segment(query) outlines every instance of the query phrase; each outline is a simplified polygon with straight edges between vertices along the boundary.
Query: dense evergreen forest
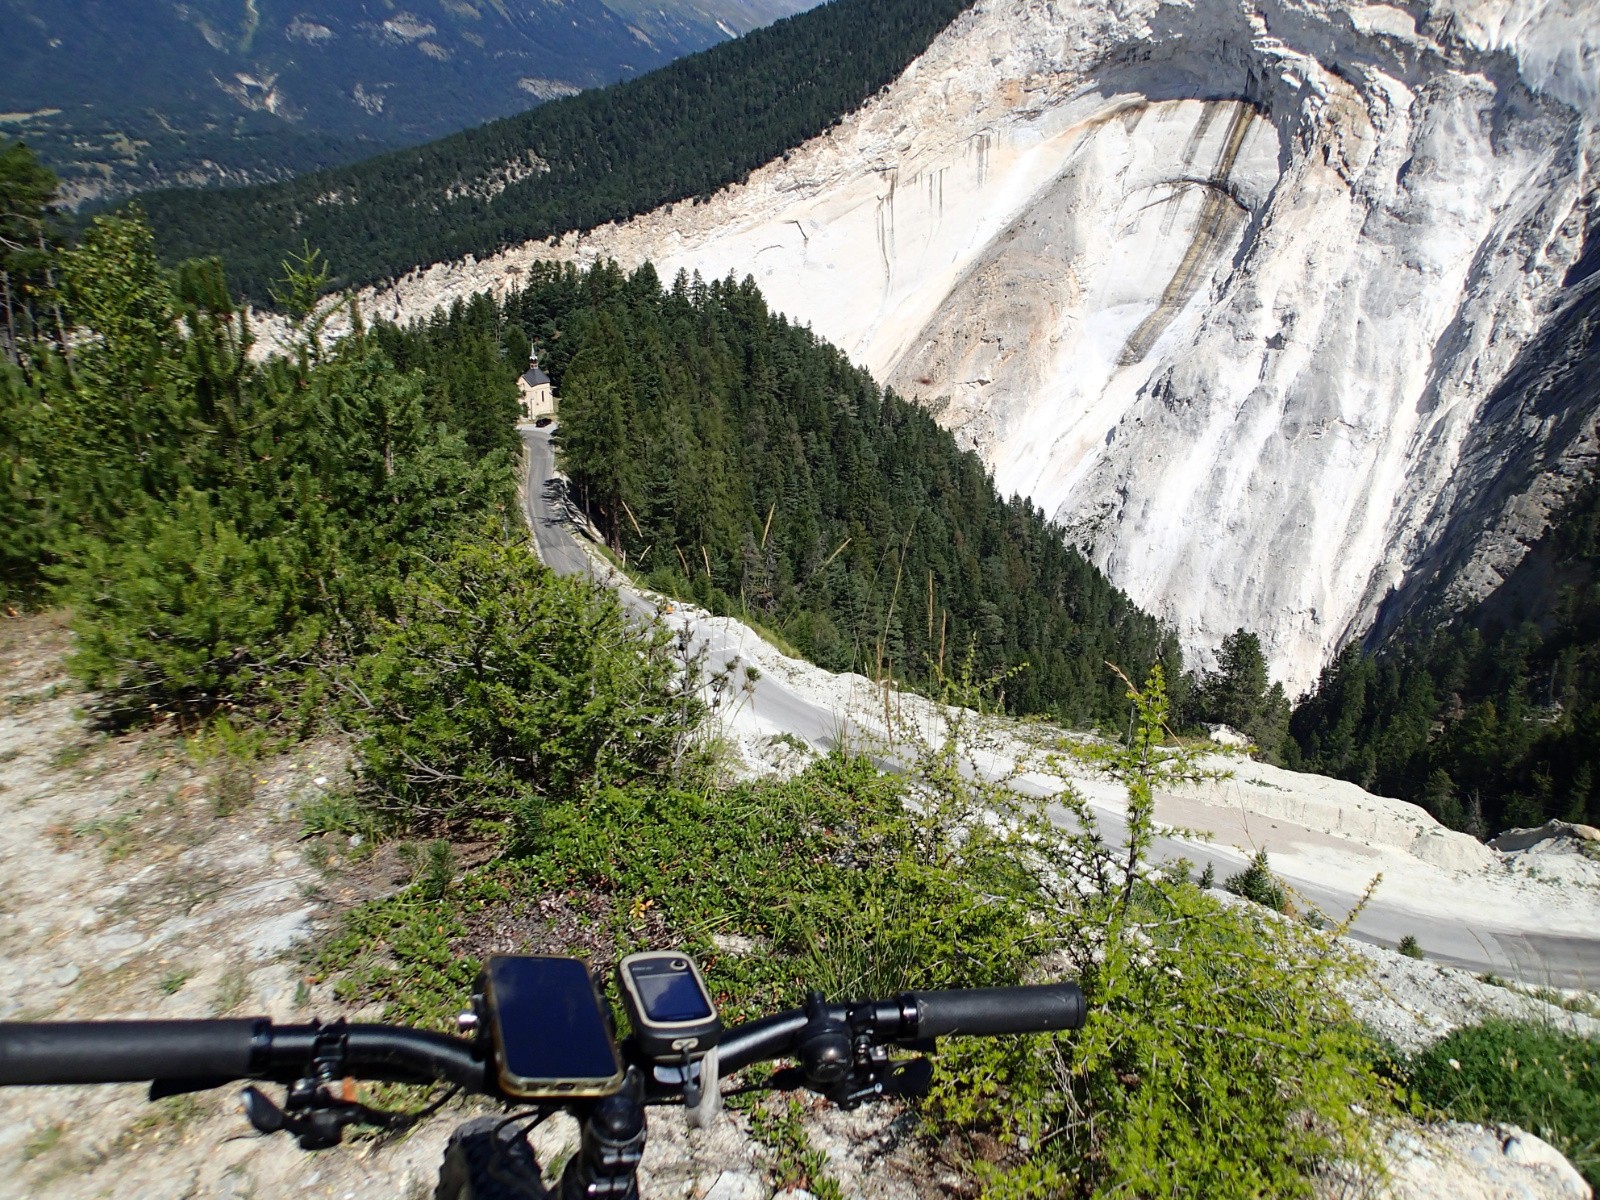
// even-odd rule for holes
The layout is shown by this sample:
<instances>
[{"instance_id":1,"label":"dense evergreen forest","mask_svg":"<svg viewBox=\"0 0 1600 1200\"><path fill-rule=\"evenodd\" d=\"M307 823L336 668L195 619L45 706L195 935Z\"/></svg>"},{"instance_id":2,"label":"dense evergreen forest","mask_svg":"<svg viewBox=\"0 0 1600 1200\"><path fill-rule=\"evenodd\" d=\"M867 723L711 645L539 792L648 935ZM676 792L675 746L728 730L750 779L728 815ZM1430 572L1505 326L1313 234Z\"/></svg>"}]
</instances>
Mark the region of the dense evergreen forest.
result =
<instances>
[{"instance_id":1,"label":"dense evergreen forest","mask_svg":"<svg viewBox=\"0 0 1600 1200\"><path fill-rule=\"evenodd\" d=\"M1290 764L1352 780L1371 790L1419 802L1443 823L1484 836L1508 828L1533 826L1552 818L1600 824L1600 552L1600 483L1591 483L1575 497L1491 603L1438 627L1403 629L1375 656L1353 643L1323 672L1315 689L1295 709L1287 755Z\"/></svg>"},{"instance_id":2,"label":"dense evergreen forest","mask_svg":"<svg viewBox=\"0 0 1600 1200\"><path fill-rule=\"evenodd\" d=\"M924 411L887 392L813 333L769 312L754 282L678 280L666 291L649 265L627 277L612 264L581 271L545 263L501 311L538 345L561 395L560 453L578 495L615 549L656 586L770 625L819 665L926 682L940 661L950 671L972 646L982 675L1028 664L1003 686L1008 708L1086 723L1125 717L1125 687L1106 667L1109 660L1137 679L1160 658L1174 679L1182 669L1174 638L1105 580L1028 501L999 497L977 456L961 451ZM487 338L493 305L479 300L477 324Z\"/></svg>"},{"instance_id":3,"label":"dense evergreen forest","mask_svg":"<svg viewBox=\"0 0 1600 1200\"><path fill-rule=\"evenodd\" d=\"M515 376L535 344L564 396L560 450L580 496L619 553L660 587L769 625L819 664L921 683L969 664L983 677L1002 674L1006 707L1086 724L1125 716L1125 686L1105 666L1109 660L1137 679L1160 660L1177 679L1182 665L1172 636L1113 588L1023 499L1001 500L976 456L809 332L768 311L754 283L679 281L665 291L653 271L544 265L501 305L483 296L407 329L375 325L328 347L319 334L332 306L320 253L289 260L277 289L297 327L298 355L261 364L249 360L250 331L215 260L160 268L148 228L136 218L99 218L78 247L23 248L7 259L7 361L0 376L0 583L13 599L55 593L79 613L80 664L89 679L137 708L192 710L282 701L326 658L358 655L413 570L506 506L514 464ZM34 211L32 231L43 237L50 178L17 148L4 155L8 212Z\"/></svg>"},{"instance_id":4,"label":"dense evergreen forest","mask_svg":"<svg viewBox=\"0 0 1600 1200\"><path fill-rule=\"evenodd\" d=\"M562 100L434 143L278 184L226 191L151 193L143 199L165 262L221 255L235 284L256 302L266 302L281 260L308 240L336 263L341 286L395 277L414 267L622 219L667 203L710 194L829 127L896 77L971 0L837 0L627 82Z\"/></svg>"},{"instance_id":5,"label":"dense evergreen forest","mask_svg":"<svg viewBox=\"0 0 1600 1200\"><path fill-rule=\"evenodd\" d=\"M328 666L362 650L412 570L487 520L506 520L514 493L517 358L463 329L359 331L330 349L318 335L332 301L314 298L326 281L315 256L292 266L284 291L296 315L298 353L263 364L250 361L251 333L216 262L196 262L170 272L159 265L149 228L136 218L100 217L76 247L50 237L50 175L14 145L0 154L0 210L3 214L4 355L0 362L0 600L16 604L45 599L71 606L77 638L76 670L125 718L166 712L184 719L251 710L289 712L316 697Z\"/></svg>"}]
</instances>

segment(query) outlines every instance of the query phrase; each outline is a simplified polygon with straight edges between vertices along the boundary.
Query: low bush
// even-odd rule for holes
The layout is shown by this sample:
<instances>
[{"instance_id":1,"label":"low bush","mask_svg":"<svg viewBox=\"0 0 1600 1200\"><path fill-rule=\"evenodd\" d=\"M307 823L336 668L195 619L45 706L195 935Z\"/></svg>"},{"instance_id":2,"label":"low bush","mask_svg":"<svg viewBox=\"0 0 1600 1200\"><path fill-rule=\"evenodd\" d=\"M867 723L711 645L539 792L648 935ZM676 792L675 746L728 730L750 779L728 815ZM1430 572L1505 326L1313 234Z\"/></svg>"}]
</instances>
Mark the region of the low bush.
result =
<instances>
[{"instance_id":1,"label":"low bush","mask_svg":"<svg viewBox=\"0 0 1600 1200\"><path fill-rule=\"evenodd\" d=\"M1376 1049L1338 994L1352 967L1323 935L1252 910L1229 909L1191 887L1155 885L1139 898L1122 933L1107 940L1101 960L1082 977L1091 1008L1084 1031L1048 1047L1006 1042L953 1042L945 1049L945 1076L931 1112L942 1123L993 1136L1006 1151L997 1164L980 1169L989 1196L1164 1195L1213 1197L1310 1196L1314 1172L1331 1162L1372 1164L1367 1113L1384 1110L1391 1103Z\"/></svg>"},{"instance_id":2,"label":"low bush","mask_svg":"<svg viewBox=\"0 0 1600 1200\"><path fill-rule=\"evenodd\" d=\"M1361 969L1328 934L1255 908L1229 908L1194 886L1144 871L1156 790L1205 776L1194 752L1172 748L1160 669L1141 692L1130 689L1138 717L1127 745L1078 750L1128 789L1128 847L1112 848L1101 839L1089 805L1071 794L1061 799L1077 819L1080 832L1065 835L1037 815L1020 819L1017 852L1036 872L1035 912L1052 928L1056 961L1078 976L1089 1001L1089 1019L1080 1034L1043 1046L1022 1041L953 1041L945 1051L946 1074L928 1111L945 1127L995 1139L1002 1150L975 1164L987 1196L1310 1196L1315 1174L1333 1163L1372 1169L1371 1118L1392 1108L1393 1088L1381 1075L1381 1056L1342 998L1345 981Z\"/></svg>"},{"instance_id":3,"label":"low bush","mask_svg":"<svg viewBox=\"0 0 1600 1200\"><path fill-rule=\"evenodd\" d=\"M1037 952L1038 932L1022 907L983 896L954 872L925 864L903 802L904 780L880 774L869 760L835 755L819 760L797 779L724 788L632 785L600 788L546 808L521 857L481 868L456 881L443 901L419 882L400 896L364 906L350 914L341 933L324 945L319 961L323 971L344 973L348 995L387 1002L395 1016L439 1021L456 1012L487 945L479 931L488 928L523 930L528 952L579 953L602 962L636 949L684 948L698 955L726 1013L734 1020L802 1002L809 987L836 997L882 996L908 988L1016 983ZM556 928L541 917L541 902L577 905L585 915L581 934ZM750 940L760 951L738 956L717 949L712 933L731 933Z\"/></svg>"},{"instance_id":4,"label":"low bush","mask_svg":"<svg viewBox=\"0 0 1600 1200\"><path fill-rule=\"evenodd\" d=\"M1421 1101L1461 1121L1512 1123L1534 1132L1565 1153L1592 1186L1600 1187L1600 1042L1536 1024L1498 1019L1455 1031L1412 1060L1410 1085Z\"/></svg>"},{"instance_id":5,"label":"low bush","mask_svg":"<svg viewBox=\"0 0 1600 1200\"><path fill-rule=\"evenodd\" d=\"M1271 874L1266 850L1258 850L1244 870L1227 878L1224 882L1224 887L1228 892L1280 913L1288 912L1289 906L1288 895L1282 884Z\"/></svg>"},{"instance_id":6,"label":"low bush","mask_svg":"<svg viewBox=\"0 0 1600 1200\"><path fill-rule=\"evenodd\" d=\"M545 568L525 545L486 538L458 543L447 558L406 580L395 619L380 624L373 651L358 662L351 685L351 719L359 734L363 796L401 825L428 825L497 820L512 840L526 837L545 808L572 798L579 790L661 774L683 768L702 712L696 663L667 629L629 619L616 595L584 578L561 578Z\"/></svg>"}]
</instances>

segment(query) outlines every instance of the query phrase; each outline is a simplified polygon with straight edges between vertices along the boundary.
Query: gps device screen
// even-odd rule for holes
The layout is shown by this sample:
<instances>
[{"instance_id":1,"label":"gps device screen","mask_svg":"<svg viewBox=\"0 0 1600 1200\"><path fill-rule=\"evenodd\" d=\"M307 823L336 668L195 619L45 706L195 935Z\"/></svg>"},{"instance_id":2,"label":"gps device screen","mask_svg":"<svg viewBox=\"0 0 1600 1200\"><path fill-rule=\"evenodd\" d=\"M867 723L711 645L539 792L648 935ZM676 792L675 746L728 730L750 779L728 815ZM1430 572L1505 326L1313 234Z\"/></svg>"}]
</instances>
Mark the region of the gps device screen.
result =
<instances>
[{"instance_id":1,"label":"gps device screen","mask_svg":"<svg viewBox=\"0 0 1600 1200\"><path fill-rule=\"evenodd\" d=\"M644 1011L653 1020L659 1022L683 1022L708 1020L715 1015L695 977L686 971L668 971L660 973L635 972L634 976Z\"/></svg>"},{"instance_id":2,"label":"gps device screen","mask_svg":"<svg viewBox=\"0 0 1600 1200\"><path fill-rule=\"evenodd\" d=\"M694 962L686 955L674 952L644 952L627 956L617 965L623 1000L634 1032L634 1043L647 1059L657 1063L696 1062L716 1045L721 1026L711 996Z\"/></svg>"},{"instance_id":3,"label":"gps device screen","mask_svg":"<svg viewBox=\"0 0 1600 1200\"><path fill-rule=\"evenodd\" d=\"M488 963L486 991L502 1087L509 1093L522 1097L608 1094L620 1086L623 1071L595 985L586 964L577 959L531 956L494 956Z\"/></svg>"}]
</instances>

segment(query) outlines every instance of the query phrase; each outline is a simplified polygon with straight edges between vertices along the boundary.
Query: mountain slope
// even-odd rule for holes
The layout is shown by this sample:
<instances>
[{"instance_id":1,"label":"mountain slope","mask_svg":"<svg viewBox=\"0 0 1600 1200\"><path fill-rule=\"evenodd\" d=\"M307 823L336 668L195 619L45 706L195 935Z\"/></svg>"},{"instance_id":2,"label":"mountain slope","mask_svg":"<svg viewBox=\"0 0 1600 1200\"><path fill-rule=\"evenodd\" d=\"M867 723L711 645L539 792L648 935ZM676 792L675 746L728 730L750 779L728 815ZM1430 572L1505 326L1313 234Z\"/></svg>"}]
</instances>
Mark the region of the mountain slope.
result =
<instances>
[{"instance_id":1,"label":"mountain slope","mask_svg":"<svg viewBox=\"0 0 1600 1200\"><path fill-rule=\"evenodd\" d=\"M1593 825L1600 816L1600 587L1600 484L1590 480L1563 509L1501 585L1456 621L1430 611L1398 630L1374 658L1352 642L1320 675L1317 687L1298 706L1291 724L1298 764L1422 804L1445 825L1486 835L1556 819Z\"/></svg>"},{"instance_id":2,"label":"mountain slope","mask_svg":"<svg viewBox=\"0 0 1600 1200\"><path fill-rule=\"evenodd\" d=\"M95 0L0 0L0 21L8 31L7 71L0 78L0 110L66 179L71 199L161 184L245 181L350 160L390 146L419 142L526 109L545 100L640 73L805 7L816 0L668 0L648 6L632 0L429 0L401 5L360 0L208 0L131 6Z\"/></svg>"},{"instance_id":3,"label":"mountain slope","mask_svg":"<svg viewBox=\"0 0 1600 1200\"><path fill-rule=\"evenodd\" d=\"M960 19L888 91L838 128L705 203L478 264L436 270L374 301L388 312L497 282L535 256L653 260L662 273L753 274L773 303L930 408L982 454L1003 489L1032 497L1140 604L1172 622L1201 658L1239 625L1258 630L1278 676L1297 690L1407 589L1478 553L1484 522L1507 514L1536 530L1566 484L1511 511L1593 420L1582 387L1549 390L1576 342L1559 331L1596 285L1584 231L1594 225L1597 88L1594 6L1560 2L1503 9L1445 2L1412 11L1333 0L1205 1L1074 8L992 0ZM1467 600L1514 566L1522 542L1500 536ZM1557 362L1538 363L1534 343L1545 332ZM1484 515L1468 529L1451 520L1477 503Z\"/></svg>"},{"instance_id":4,"label":"mountain slope","mask_svg":"<svg viewBox=\"0 0 1600 1200\"><path fill-rule=\"evenodd\" d=\"M1124 721L1128 689L1106 663L1142 680L1157 661L1177 680L1182 663L1169 632L1136 608L1075 550L1064 545L1034 506L998 495L976 455L961 451L925 412L890 394L814 335L769 312L759 290L747 282L684 283L664 293L648 266L630 276L600 265L585 273L540 267L500 307L504 326L521 325L536 341L561 398L557 452L578 498L608 540L654 587L732 615L756 618L823 667L901 679L931 689L969 669L977 680L992 680L1011 713L1049 713L1078 726Z\"/></svg>"},{"instance_id":5,"label":"mountain slope","mask_svg":"<svg viewBox=\"0 0 1600 1200\"><path fill-rule=\"evenodd\" d=\"M367 282L445 258L484 253L528 239L624 218L659 204L710 193L827 127L892 79L969 0L838 0L622 85L570 98L433 144L275 186L218 193L152 195L144 201L168 258L221 254L247 293L262 300L284 257L308 240L325 251L345 281Z\"/></svg>"}]
</instances>

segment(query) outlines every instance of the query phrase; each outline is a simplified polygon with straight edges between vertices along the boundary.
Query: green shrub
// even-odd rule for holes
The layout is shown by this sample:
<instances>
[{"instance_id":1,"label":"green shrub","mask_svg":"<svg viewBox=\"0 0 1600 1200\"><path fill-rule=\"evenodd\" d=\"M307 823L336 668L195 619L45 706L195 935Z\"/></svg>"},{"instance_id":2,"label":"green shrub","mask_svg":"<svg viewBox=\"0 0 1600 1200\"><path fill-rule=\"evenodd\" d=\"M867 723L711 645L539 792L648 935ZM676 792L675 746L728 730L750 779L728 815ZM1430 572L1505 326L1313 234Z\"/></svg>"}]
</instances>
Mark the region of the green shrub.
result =
<instances>
[{"instance_id":1,"label":"green shrub","mask_svg":"<svg viewBox=\"0 0 1600 1200\"><path fill-rule=\"evenodd\" d=\"M1075 815L1082 832L1064 837L1042 821L1021 821L1040 885L1035 909L1051 930L1054 949L1077 975L1089 999L1089 1018L1081 1033L1058 1040L951 1041L943 1053L947 1070L928 1111L942 1126L992 1136L1003 1147L997 1163L976 1165L987 1196L1310 1196L1314 1172L1332 1162L1373 1166L1372 1116L1392 1109L1392 1088L1380 1075L1376 1050L1343 1001L1344 982L1362 969L1326 934L1256 909L1230 909L1191 885L1144 876L1138 867L1151 841L1154 791L1202 776L1192 752L1167 748L1165 683L1157 669L1143 692L1130 690L1138 714L1129 744L1079 751L1127 787L1130 848L1110 848L1099 837L1089 805L1070 792L1056 799Z\"/></svg>"},{"instance_id":2,"label":"green shrub","mask_svg":"<svg viewBox=\"0 0 1600 1200\"><path fill-rule=\"evenodd\" d=\"M1425 957L1424 953L1417 938L1413 935L1408 934L1401 938L1398 945L1398 951L1401 955L1415 959L1421 959Z\"/></svg>"},{"instance_id":3,"label":"green shrub","mask_svg":"<svg viewBox=\"0 0 1600 1200\"><path fill-rule=\"evenodd\" d=\"M631 620L614 594L583 578L562 578L544 568L526 545L489 540L460 543L446 560L408 579L396 618L380 627L374 651L357 664L351 713L360 741L360 775L369 798L403 823L457 822L475 818L510 819L515 837L526 836L543 808L589 787L664 773L686 765L703 707L691 685L687 649L665 629Z\"/></svg>"},{"instance_id":4,"label":"green shrub","mask_svg":"<svg viewBox=\"0 0 1600 1200\"><path fill-rule=\"evenodd\" d=\"M1269 868L1267 852L1259 849L1244 870L1227 878L1223 886L1228 892L1280 913L1287 912L1289 908L1288 895L1281 883L1273 876Z\"/></svg>"},{"instance_id":5,"label":"green shrub","mask_svg":"<svg viewBox=\"0 0 1600 1200\"><path fill-rule=\"evenodd\" d=\"M86 541L80 562L64 574L74 604L77 647L69 666L89 686L106 690L111 704L124 711L163 711L183 717L208 715L222 708L245 708L276 697L299 680L327 629L299 560L282 538L248 539L203 494L188 490L168 512L153 507L125 521L110 541Z\"/></svg>"},{"instance_id":6,"label":"green shrub","mask_svg":"<svg viewBox=\"0 0 1600 1200\"><path fill-rule=\"evenodd\" d=\"M881 774L869 759L832 754L792 780L693 790L644 780L550 803L524 847L528 856L470 871L433 895L422 875L404 895L362 906L319 952L321 969L344 974L349 996L385 1002L395 1018L440 1020L457 1011L477 967L462 919L485 909L495 909L498 928L528 928L532 936L553 936L537 905L541 897L574 897L595 918L594 941L582 952L603 961L595 943L615 951L680 946L698 954L728 1019L739 1019L802 1003L810 987L840 998L882 997L909 988L1016 983L1038 952L1039 931L1024 907L985 894L957 872L924 862L916 825L904 807L905 779ZM708 938L713 931L753 938L761 951L740 957L720 952ZM563 942L531 942L517 948L531 952L564 953Z\"/></svg>"},{"instance_id":7,"label":"green shrub","mask_svg":"<svg viewBox=\"0 0 1600 1200\"><path fill-rule=\"evenodd\" d=\"M944 1048L945 1074L931 1111L941 1122L991 1134L1011 1153L985 1177L987 1196L1097 1195L1241 1197L1312 1195L1312 1173L1330 1161L1371 1162L1369 1118L1354 1115L1388 1108L1388 1088L1377 1072L1375 1049L1338 994L1352 967L1324 936L1253 910L1230 910L1190 886L1156 887L1131 911L1135 922L1105 944L1102 961L1081 978L1091 1006L1084 1031L1053 1043L953 1041ZM1091 904L1083 919L1111 915Z\"/></svg>"},{"instance_id":8,"label":"green shrub","mask_svg":"<svg viewBox=\"0 0 1600 1200\"><path fill-rule=\"evenodd\" d=\"M435 839L422 846L409 842L402 843L398 848L399 857L412 872L412 886L422 898L434 901L442 899L453 881L456 871L455 855L451 843L443 839Z\"/></svg>"},{"instance_id":9,"label":"green shrub","mask_svg":"<svg viewBox=\"0 0 1600 1200\"><path fill-rule=\"evenodd\" d=\"M1536 1133L1567 1155L1592 1186L1600 1187L1600 1042L1534 1024L1497 1019L1456 1031L1413 1059L1410 1080L1417 1097L1460 1121L1512 1123Z\"/></svg>"},{"instance_id":10,"label":"green shrub","mask_svg":"<svg viewBox=\"0 0 1600 1200\"><path fill-rule=\"evenodd\" d=\"M510 499L514 368L480 352L464 309L424 330L364 332L356 315L352 335L327 351L317 342L317 316L296 325L294 358L252 362L250 325L233 306L220 263L202 261L168 272L157 263L149 229L136 217L94 219L78 247L60 254L52 290L71 326L18 349L28 366L0 368L0 523L20 526L0 533L0 592L30 601L45 598L71 605L78 644L72 667L118 721L170 714L192 728L227 712L289 728L308 725L319 709L324 667L362 651L377 613L389 614L401 580L415 564ZM405 362L401 367L378 348L380 337ZM499 436L473 437L487 420ZM309 250L301 274L317 264Z\"/></svg>"}]
</instances>

